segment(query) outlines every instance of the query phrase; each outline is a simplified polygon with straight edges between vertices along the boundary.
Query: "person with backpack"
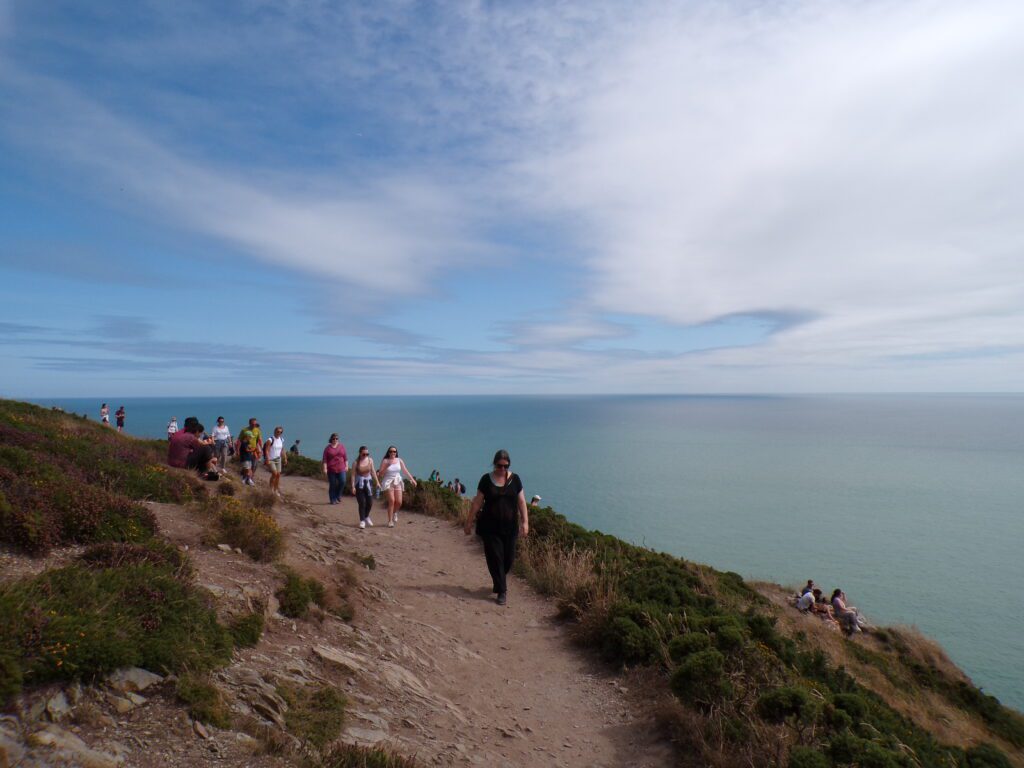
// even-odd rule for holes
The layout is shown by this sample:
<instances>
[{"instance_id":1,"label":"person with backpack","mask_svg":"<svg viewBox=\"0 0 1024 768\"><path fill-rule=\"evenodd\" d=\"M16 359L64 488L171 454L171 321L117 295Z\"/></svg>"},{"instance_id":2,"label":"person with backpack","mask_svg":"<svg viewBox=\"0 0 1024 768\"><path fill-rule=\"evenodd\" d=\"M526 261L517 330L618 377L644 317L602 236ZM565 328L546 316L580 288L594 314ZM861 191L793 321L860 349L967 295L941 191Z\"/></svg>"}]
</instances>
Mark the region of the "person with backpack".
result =
<instances>
[{"instance_id":1,"label":"person with backpack","mask_svg":"<svg viewBox=\"0 0 1024 768\"><path fill-rule=\"evenodd\" d=\"M237 441L237 449L243 474L243 484L251 486L255 485L254 479L255 471L258 465L262 444L262 434L256 418L249 418L249 425L239 433Z\"/></svg>"}]
</instances>

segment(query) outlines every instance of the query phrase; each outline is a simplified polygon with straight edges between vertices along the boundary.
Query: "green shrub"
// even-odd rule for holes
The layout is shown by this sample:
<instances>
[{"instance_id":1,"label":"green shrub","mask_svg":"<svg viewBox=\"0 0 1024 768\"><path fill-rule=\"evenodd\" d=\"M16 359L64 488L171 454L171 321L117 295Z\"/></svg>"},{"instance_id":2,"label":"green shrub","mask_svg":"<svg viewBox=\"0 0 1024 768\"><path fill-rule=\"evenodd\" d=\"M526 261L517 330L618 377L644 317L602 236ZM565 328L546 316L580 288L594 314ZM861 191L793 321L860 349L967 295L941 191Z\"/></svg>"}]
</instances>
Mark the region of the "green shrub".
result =
<instances>
[{"instance_id":1,"label":"green shrub","mask_svg":"<svg viewBox=\"0 0 1024 768\"><path fill-rule=\"evenodd\" d=\"M175 567L142 562L119 567L99 568L81 563L46 571L36 576L0 585L0 657L14 661L25 684L36 684L55 680L92 679L124 666L138 666L164 673L188 668L205 671L229 660L232 642L205 598L195 588L179 579ZM19 675L8 672L4 677L15 681Z\"/></svg>"},{"instance_id":2,"label":"green shrub","mask_svg":"<svg viewBox=\"0 0 1024 768\"><path fill-rule=\"evenodd\" d=\"M265 618L262 610L236 617L230 622L228 630L236 647L255 647L259 642L264 630Z\"/></svg>"},{"instance_id":3,"label":"green shrub","mask_svg":"<svg viewBox=\"0 0 1024 768\"><path fill-rule=\"evenodd\" d=\"M742 647L744 640L743 632L738 625L732 624L728 624L721 627L715 634L715 642L718 648L725 652L730 652L738 650Z\"/></svg>"},{"instance_id":4,"label":"green shrub","mask_svg":"<svg viewBox=\"0 0 1024 768\"><path fill-rule=\"evenodd\" d=\"M21 691L23 680L23 674L19 660L9 651L0 650L0 705Z\"/></svg>"},{"instance_id":5,"label":"green shrub","mask_svg":"<svg viewBox=\"0 0 1024 768\"><path fill-rule=\"evenodd\" d=\"M186 555L168 542L153 538L143 544L109 542L91 546L79 556L79 560L91 568L106 569L147 563L156 567L170 569L180 581L190 582L195 574L190 561Z\"/></svg>"},{"instance_id":6,"label":"green shrub","mask_svg":"<svg viewBox=\"0 0 1024 768\"><path fill-rule=\"evenodd\" d=\"M830 768L830 764L828 758L820 752L814 749L807 747L798 746L791 751L788 764L788 768Z\"/></svg>"},{"instance_id":7,"label":"green shrub","mask_svg":"<svg viewBox=\"0 0 1024 768\"><path fill-rule=\"evenodd\" d=\"M871 741L865 741L863 744L863 750L859 757L859 768L898 768L900 765L899 755Z\"/></svg>"},{"instance_id":8,"label":"green shrub","mask_svg":"<svg viewBox=\"0 0 1024 768\"><path fill-rule=\"evenodd\" d=\"M339 737L343 723L347 701L335 688L328 686L319 686L314 688L279 688L278 691L289 705L285 715L286 728L290 733L304 742L311 744L319 750Z\"/></svg>"},{"instance_id":9,"label":"green shrub","mask_svg":"<svg viewBox=\"0 0 1024 768\"><path fill-rule=\"evenodd\" d=\"M622 602L613 606L609 614L607 623L602 629L602 651L609 660L626 663L644 663L658 659L661 652L661 641L654 617L648 607L629 602Z\"/></svg>"},{"instance_id":10,"label":"green shrub","mask_svg":"<svg viewBox=\"0 0 1024 768\"><path fill-rule=\"evenodd\" d=\"M827 753L834 764L839 765L853 764L863 752L863 740L848 732L836 735L828 742Z\"/></svg>"},{"instance_id":11,"label":"green shrub","mask_svg":"<svg viewBox=\"0 0 1024 768\"><path fill-rule=\"evenodd\" d=\"M968 768L1011 768L1011 763L1005 754L997 748L990 744L984 743L970 748L966 752L966 762Z\"/></svg>"},{"instance_id":12,"label":"green shrub","mask_svg":"<svg viewBox=\"0 0 1024 768\"><path fill-rule=\"evenodd\" d=\"M459 520L465 509L466 502L460 495L437 484L420 480L414 488L409 482L405 482L404 506L411 511L415 511L434 517L450 520Z\"/></svg>"},{"instance_id":13,"label":"green shrub","mask_svg":"<svg viewBox=\"0 0 1024 768\"><path fill-rule=\"evenodd\" d=\"M289 453L287 457L287 463L282 469L282 473L287 476L299 476L318 479L324 479L322 462L309 457Z\"/></svg>"},{"instance_id":14,"label":"green shrub","mask_svg":"<svg viewBox=\"0 0 1024 768\"><path fill-rule=\"evenodd\" d=\"M229 728L231 724L230 712L221 692L206 676L186 672L179 677L176 688L177 697L188 706L189 713L192 718L219 728Z\"/></svg>"},{"instance_id":15,"label":"green shrub","mask_svg":"<svg viewBox=\"0 0 1024 768\"><path fill-rule=\"evenodd\" d=\"M855 721L865 717L869 709L867 701L860 695L849 693L839 693L833 696L832 703L836 709L848 713Z\"/></svg>"},{"instance_id":16,"label":"green shrub","mask_svg":"<svg viewBox=\"0 0 1024 768\"><path fill-rule=\"evenodd\" d=\"M768 691L759 697L756 706L757 713L765 720L774 723L781 723L791 717L799 719L812 707L811 697L806 689L793 686L785 686Z\"/></svg>"},{"instance_id":17,"label":"green shrub","mask_svg":"<svg viewBox=\"0 0 1024 768\"><path fill-rule=\"evenodd\" d=\"M691 632L681 635L677 635L672 638L668 645L668 651L671 659L676 662L682 661L685 657L697 652L709 649L712 645L712 638L708 635L702 632Z\"/></svg>"},{"instance_id":18,"label":"green shrub","mask_svg":"<svg viewBox=\"0 0 1024 768\"><path fill-rule=\"evenodd\" d=\"M287 568L283 570L285 577L285 583L276 594L280 607L280 611L283 615L293 618L304 618L308 615L310 603L314 603L323 608L326 596L325 586L315 578L304 578L292 570Z\"/></svg>"},{"instance_id":19,"label":"green shrub","mask_svg":"<svg viewBox=\"0 0 1024 768\"><path fill-rule=\"evenodd\" d=\"M246 507L236 498L223 497L218 499L215 525L217 530L216 535L219 541L241 549L254 560L261 562L269 562L275 559L284 551L284 536L276 521L268 514L254 507Z\"/></svg>"},{"instance_id":20,"label":"green shrub","mask_svg":"<svg viewBox=\"0 0 1024 768\"><path fill-rule=\"evenodd\" d=\"M335 744L320 758L320 764L325 768L417 768L419 764L414 759L406 757L379 747L363 747L347 744Z\"/></svg>"},{"instance_id":21,"label":"green shrub","mask_svg":"<svg viewBox=\"0 0 1024 768\"><path fill-rule=\"evenodd\" d=\"M673 692L682 700L699 706L713 704L719 701L732 690L725 676L724 669L724 656L714 648L694 653L685 659L682 663L671 675L670 686Z\"/></svg>"}]
</instances>

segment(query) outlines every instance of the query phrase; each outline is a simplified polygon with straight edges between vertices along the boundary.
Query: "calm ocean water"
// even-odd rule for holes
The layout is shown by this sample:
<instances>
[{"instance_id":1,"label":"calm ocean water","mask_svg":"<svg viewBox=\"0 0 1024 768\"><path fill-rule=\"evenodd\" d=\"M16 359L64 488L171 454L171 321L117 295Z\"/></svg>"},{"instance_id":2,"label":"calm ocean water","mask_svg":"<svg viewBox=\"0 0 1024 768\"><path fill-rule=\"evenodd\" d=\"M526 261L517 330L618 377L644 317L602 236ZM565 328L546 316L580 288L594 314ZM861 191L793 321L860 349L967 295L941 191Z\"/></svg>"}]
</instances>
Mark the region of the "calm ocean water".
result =
<instances>
[{"instance_id":1,"label":"calm ocean water","mask_svg":"<svg viewBox=\"0 0 1024 768\"><path fill-rule=\"evenodd\" d=\"M359 444L367 444L378 461L388 443L396 443L412 472L425 478L436 467L446 480L458 475L472 492L497 447L507 448L530 496L535 493L576 523L749 577L797 586L810 577L828 587L839 586L876 623L912 624L940 642L980 687L1024 711L1024 556L1024 396L721 397L494 397L110 399L111 410L126 405L128 433L162 437L169 417L197 415L209 429L221 414L235 433L252 414L265 428L283 424L287 443L301 437L305 455L318 456L331 430L339 432L351 455ZM98 400L64 399L39 401L98 417Z\"/></svg>"}]
</instances>

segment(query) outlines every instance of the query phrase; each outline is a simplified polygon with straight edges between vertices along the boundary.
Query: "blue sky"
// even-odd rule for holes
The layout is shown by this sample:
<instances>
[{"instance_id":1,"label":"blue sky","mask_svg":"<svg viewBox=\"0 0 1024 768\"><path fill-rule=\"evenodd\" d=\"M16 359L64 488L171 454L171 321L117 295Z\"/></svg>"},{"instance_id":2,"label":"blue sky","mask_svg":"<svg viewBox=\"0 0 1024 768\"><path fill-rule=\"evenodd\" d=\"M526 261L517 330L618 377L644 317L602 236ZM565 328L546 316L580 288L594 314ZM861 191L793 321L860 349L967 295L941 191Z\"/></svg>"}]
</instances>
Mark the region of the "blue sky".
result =
<instances>
[{"instance_id":1,"label":"blue sky","mask_svg":"<svg viewBox=\"0 0 1024 768\"><path fill-rule=\"evenodd\" d=\"M1019 391L1024 367L1024 101L1016 97L1024 70L1024 6L1000 1L901 0L753 2L373 3L0 2L0 396L248 394L918 391Z\"/></svg>"}]
</instances>

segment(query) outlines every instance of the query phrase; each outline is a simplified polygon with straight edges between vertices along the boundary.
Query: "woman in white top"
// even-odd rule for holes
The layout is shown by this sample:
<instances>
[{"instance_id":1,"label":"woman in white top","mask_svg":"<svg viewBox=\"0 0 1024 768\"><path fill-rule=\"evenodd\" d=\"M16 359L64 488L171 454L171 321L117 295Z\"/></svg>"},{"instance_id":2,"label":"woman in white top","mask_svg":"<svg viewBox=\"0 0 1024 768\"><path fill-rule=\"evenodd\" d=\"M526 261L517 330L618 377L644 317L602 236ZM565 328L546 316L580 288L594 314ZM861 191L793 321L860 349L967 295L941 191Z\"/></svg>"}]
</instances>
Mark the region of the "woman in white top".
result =
<instances>
[{"instance_id":1,"label":"woman in white top","mask_svg":"<svg viewBox=\"0 0 1024 768\"><path fill-rule=\"evenodd\" d=\"M398 448L390 445L378 471L378 477L381 481L381 486L386 495L388 504L388 527L394 527L402 504L404 487L402 475L407 476L414 488L418 484L405 465L403 460L398 457Z\"/></svg>"},{"instance_id":2,"label":"woman in white top","mask_svg":"<svg viewBox=\"0 0 1024 768\"><path fill-rule=\"evenodd\" d=\"M280 480L283 467L288 461L287 455L284 448L283 433L283 427L279 426L274 428L273 436L267 439L264 445L264 462L271 473L270 490L280 497Z\"/></svg>"},{"instance_id":3,"label":"woman in white top","mask_svg":"<svg viewBox=\"0 0 1024 768\"><path fill-rule=\"evenodd\" d=\"M218 470L223 474L227 473L227 465L232 438L230 430L225 421L225 418L222 416L217 418L216 425L213 430L212 436L214 440L214 454L218 460Z\"/></svg>"}]
</instances>

